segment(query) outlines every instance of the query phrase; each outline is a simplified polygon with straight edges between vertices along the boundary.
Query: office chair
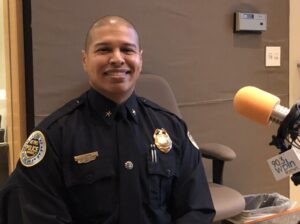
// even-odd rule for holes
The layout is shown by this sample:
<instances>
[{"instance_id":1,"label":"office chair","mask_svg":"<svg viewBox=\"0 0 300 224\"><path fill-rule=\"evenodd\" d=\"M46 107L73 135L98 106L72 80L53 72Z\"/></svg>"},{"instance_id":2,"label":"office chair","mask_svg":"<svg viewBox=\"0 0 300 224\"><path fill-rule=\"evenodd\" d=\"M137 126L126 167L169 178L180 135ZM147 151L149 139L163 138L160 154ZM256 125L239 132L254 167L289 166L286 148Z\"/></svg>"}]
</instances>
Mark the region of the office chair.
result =
<instances>
[{"instance_id":1,"label":"office chair","mask_svg":"<svg viewBox=\"0 0 300 224\"><path fill-rule=\"evenodd\" d=\"M235 152L230 148L224 145L217 143L204 143L202 144L198 144L204 158L212 160L213 182L209 182L209 186L213 202L216 212L214 219L214 222L218 222L236 215L243 211L245 207L245 202L243 196L237 191L229 187L222 185L223 168L225 161L230 161L236 158ZM180 117L182 117L172 90L170 86L165 79L158 75L142 74L139 79L136 86L136 93L141 96L153 101L172 112Z\"/></svg>"}]
</instances>

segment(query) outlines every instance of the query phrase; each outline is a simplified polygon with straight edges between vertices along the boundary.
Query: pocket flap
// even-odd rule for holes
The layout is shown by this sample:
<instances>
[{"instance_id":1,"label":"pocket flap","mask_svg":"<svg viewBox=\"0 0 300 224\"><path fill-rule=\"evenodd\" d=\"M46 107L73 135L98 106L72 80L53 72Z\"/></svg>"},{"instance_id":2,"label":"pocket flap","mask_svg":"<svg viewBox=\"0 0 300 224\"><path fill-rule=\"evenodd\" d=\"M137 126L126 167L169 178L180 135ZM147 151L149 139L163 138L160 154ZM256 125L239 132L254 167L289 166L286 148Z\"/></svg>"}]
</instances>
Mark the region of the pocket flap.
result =
<instances>
[{"instance_id":1,"label":"pocket flap","mask_svg":"<svg viewBox=\"0 0 300 224\"><path fill-rule=\"evenodd\" d=\"M85 184L91 184L98 180L115 176L115 172L112 161L105 159L101 158L103 159L96 159L96 160L89 163L83 164L74 163L69 169L65 168L64 173L66 186L69 187L76 185Z\"/></svg>"},{"instance_id":2,"label":"pocket flap","mask_svg":"<svg viewBox=\"0 0 300 224\"><path fill-rule=\"evenodd\" d=\"M155 161L152 160L151 156L148 157L148 170L149 174L158 175L165 176L163 177L169 178L173 176L177 176L177 165L174 153L170 153L172 152L166 154L164 153L157 153L157 160Z\"/></svg>"}]
</instances>

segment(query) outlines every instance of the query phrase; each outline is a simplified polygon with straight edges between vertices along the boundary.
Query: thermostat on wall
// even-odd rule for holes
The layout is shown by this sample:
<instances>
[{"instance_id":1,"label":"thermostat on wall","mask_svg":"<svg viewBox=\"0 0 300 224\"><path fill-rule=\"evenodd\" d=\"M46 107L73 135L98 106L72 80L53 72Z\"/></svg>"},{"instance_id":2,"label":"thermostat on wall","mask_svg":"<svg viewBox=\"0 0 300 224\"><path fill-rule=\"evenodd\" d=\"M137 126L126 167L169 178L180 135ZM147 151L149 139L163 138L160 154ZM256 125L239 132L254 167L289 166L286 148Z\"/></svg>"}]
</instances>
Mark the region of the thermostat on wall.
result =
<instances>
[{"instance_id":1,"label":"thermostat on wall","mask_svg":"<svg viewBox=\"0 0 300 224\"><path fill-rule=\"evenodd\" d=\"M251 13L235 12L235 32L257 32L266 31L267 27L267 14Z\"/></svg>"}]
</instances>

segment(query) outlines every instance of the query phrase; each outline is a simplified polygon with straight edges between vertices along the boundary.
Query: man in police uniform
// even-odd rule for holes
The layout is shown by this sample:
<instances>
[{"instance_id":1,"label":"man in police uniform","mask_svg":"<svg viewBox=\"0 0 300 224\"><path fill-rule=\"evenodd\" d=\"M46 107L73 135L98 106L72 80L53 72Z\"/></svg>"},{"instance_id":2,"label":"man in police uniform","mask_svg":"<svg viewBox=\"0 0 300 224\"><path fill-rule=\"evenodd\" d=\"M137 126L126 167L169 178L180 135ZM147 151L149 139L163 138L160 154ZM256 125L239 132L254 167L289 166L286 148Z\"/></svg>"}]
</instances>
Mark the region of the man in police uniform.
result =
<instances>
[{"instance_id":1,"label":"man in police uniform","mask_svg":"<svg viewBox=\"0 0 300 224\"><path fill-rule=\"evenodd\" d=\"M125 19L115 16L106 16L94 23L88 32L84 49L82 53L83 67L89 78L91 89L78 98L71 101L47 118L34 130L25 143L20 154L20 161L12 177L17 186L21 212L20 223L31 224L146 224L211 224L215 213L203 167L200 153L189 137L185 123L175 115L134 93L135 85L142 69L142 55L137 34L133 26ZM12 184L8 184L3 190L7 192Z\"/></svg>"}]
</instances>

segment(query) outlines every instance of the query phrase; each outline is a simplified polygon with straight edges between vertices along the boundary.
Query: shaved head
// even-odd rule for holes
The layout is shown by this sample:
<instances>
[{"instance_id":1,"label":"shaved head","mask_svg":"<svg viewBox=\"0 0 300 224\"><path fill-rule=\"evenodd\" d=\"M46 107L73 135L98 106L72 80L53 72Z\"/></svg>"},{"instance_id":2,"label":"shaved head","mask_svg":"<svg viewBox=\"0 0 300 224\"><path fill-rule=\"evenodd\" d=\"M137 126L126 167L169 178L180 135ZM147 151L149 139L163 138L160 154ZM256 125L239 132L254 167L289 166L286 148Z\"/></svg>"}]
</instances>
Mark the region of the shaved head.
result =
<instances>
[{"instance_id":1,"label":"shaved head","mask_svg":"<svg viewBox=\"0 0 300 224\"><path fill-rule=\"evenodd\" d=\"M97 20L92 24L87 33L85 41L85 50L87 50L90 45L91 41L91 34L94 29L103 26L121 26L119 25L125 26L132 29L136 34L137 38L138 36L138 35L135 28L134 27L129 21L121 17L117 16L104 16L106 17L102 17ZM139 42L138 43L139 45Z\"/></svg>"},{"instance_id":2,"label":"shaved head","mask_svg":"<svg viewBox=\"0 0 300 224\"><path fill-rule=\"evenodd\" d=\"M82 57L83 67L89 78L90 85L100 93L118 104L120 104L129 98L134 90L136 82L140 75L142 68L142 51L140 48L137 33L132 24L125 19L117 16L107 16L101 18L94 22L88 31L86 39L85 47L82 51Z\"/></svg>"}]
</instances>

